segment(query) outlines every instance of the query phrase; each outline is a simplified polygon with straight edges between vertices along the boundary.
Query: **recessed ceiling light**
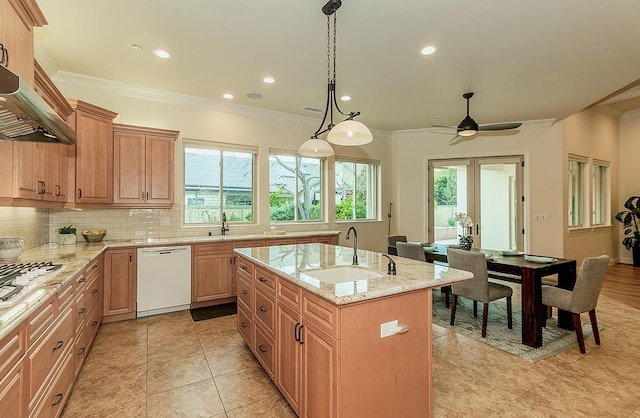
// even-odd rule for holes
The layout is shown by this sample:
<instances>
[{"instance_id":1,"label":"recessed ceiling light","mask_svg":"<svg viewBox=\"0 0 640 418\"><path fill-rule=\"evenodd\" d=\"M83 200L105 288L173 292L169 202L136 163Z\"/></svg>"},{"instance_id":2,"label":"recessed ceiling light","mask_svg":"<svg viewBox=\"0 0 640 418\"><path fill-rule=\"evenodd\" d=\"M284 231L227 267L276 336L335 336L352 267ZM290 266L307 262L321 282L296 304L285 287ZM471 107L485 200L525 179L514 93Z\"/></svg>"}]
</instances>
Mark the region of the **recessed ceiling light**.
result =
<instances>
[{"instance_id":1,"label":"recessed ceiling light","mask_svg":"<svg viewBox=\"0 0 640 418\"><path fill-rule=\"evenodd\" d=\"M262 94L258 93L249 93L246 95L248 98L255 99L261 99L263 97Z\"/></svg>"},{"instance_id":2,"label":"recessed ceiling light","mask_svg":"<svg viewBox=\"0 0 640 418\"><path fill-rule=\"evenodd\" d=\"M430 55L436 52L436 47L432 46L427 46L421 50L421 53L424 55Z\"/></svg>"},{"instance_id":3,"label":"recessed ceiling light","mask_svg":"<svg viewBox=\"0 0 640 418\"><path fill-rule=\"evenodd\" d=\"M344 94L341 98L342 101L347 101L351 100L351 96L345 95Z\"/></svg>"},{"instance_id":4,"label":"recessed ceiling light","mask_svg":"<svg viewBox=\"0 0 640 418\"><path fill-rule=\"evenodd\" d=\"M161 58L166 59L170 57L170 53L166 51L158 49L156 50L153 51L153 52L157 57Z\"/></svg>"},{"instance_id":5,"label":"recessed ceiling light","mask_svg":"<svg viewBox=\"0 0 640 418\"><path fill-rule=\"evenodd\" d=\"M275 79L271 77L267 77L263 78L263 81L268 84L271 84L275 82Z\"/></svg>"},{"instance_id":6,"label":"recessed ceiling light","mask_svg":"<svg viewBox=\"0 0 640 418\"><path fill-rule=\"evenodd\" d=\"M142 51L143 49L140 45L134 44L132 44L131 47L134 51Z\"/></svg>"},{"instance_id":7,"label":"recessed ceiling light","mask_svg":"<svg viewBox=\"0 0 640 418\"><path fill-rule=\"evenodd\" d=\"M223 93L223 98L228 99L232 99L235 97L232 94L226 93L224 95Z\"/></svg>"}]
</instances>

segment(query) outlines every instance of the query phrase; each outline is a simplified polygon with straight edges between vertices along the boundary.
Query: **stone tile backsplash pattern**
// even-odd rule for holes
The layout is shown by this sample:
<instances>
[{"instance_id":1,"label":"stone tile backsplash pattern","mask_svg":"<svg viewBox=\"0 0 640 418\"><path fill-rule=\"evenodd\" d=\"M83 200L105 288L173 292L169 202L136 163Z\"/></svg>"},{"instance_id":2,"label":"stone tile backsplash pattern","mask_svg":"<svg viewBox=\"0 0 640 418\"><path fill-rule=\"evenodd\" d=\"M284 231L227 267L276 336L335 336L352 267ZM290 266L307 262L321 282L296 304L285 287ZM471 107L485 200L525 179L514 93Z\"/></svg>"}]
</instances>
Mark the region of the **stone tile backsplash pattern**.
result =
<instances>
[{"instance_id":1,"label":"stone tile backsplash pattern","mask_svg":"<svg viewBox=\"0 0 640 418\"><path fill-rule=\"evenodd\" d=\"M16 207L0 207L0 236L5 237L12 237L17 236L25 238L28 242L26 248L34 248L49 242L49 225L50 209L43 209Z\"/></svg>"}]
</instances>

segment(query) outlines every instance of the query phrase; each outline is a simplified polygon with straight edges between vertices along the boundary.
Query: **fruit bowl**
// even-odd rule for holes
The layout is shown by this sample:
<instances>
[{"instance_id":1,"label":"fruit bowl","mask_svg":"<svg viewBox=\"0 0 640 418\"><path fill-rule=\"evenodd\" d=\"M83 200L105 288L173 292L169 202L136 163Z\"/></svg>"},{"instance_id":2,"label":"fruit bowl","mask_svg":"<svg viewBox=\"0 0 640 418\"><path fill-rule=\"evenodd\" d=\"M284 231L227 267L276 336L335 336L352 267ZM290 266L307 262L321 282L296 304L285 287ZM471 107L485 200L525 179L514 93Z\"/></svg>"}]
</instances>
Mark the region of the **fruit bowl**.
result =
<instances>
[{"instance_id":1,"label":"fruit bowl","mask_svg":"<svg viewBox=\"0 0 640 418\"><path fill-rule=\"evenodd\" d=\"M106 229L96 229L92 230L84 229L86 230L82 230L82 235L88 243L89 242L99 242L103 239L107 232Z\"/></svg>"}]
</instances>

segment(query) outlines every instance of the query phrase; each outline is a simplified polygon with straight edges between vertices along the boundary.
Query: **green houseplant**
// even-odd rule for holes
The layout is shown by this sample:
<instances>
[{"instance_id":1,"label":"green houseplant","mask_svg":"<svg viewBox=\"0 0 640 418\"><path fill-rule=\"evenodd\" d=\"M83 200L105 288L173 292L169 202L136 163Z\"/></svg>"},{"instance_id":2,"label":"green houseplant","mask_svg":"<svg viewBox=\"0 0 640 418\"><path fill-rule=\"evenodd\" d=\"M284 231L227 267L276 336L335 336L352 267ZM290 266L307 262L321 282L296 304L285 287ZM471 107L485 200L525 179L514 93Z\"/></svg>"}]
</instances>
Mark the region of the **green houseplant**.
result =
<instances>
[{"instance_id":1,"label":"green houseplant","mask_svg":"<svg viewBox=\"0 0 640 418\"><path fill-rule=\"evenodd\" d=\"M627 250L632 250L633 262L634 267L640 267L640 231L638 225L640 222L640 196L630 196L623 206L627 209L616 214L615 219L623 224L625 238L621 241Z\"/></svg>"},{"instance_id":2,"label":"green houseplant","mask_svg":"<svg viewBox=\"0 0 640 418\"><path fill-rule=\"evenodd\" d=\"M71 225L66 226L58 228L58 244L62 245L75 244L76 242L76 228Z\"/></svg>"}]
</instances>

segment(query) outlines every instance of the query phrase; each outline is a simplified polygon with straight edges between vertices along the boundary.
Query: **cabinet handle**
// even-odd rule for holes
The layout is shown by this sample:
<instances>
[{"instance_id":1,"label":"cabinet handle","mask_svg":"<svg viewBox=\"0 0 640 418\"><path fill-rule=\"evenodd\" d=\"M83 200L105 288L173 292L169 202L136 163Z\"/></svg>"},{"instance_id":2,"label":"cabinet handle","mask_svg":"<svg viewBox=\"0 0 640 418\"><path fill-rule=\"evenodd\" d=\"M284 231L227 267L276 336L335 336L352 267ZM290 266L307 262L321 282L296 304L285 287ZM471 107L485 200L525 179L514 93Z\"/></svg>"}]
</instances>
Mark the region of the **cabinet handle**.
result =
<instances>
[{"instance_id":1,"label":"cabinet handle","mask_svg":"<svg viewBox=\"0 0 640 418\"><path fill-rule=\"evenodd\" d=\"M259 309L261 312L266 313L267 311L267 310L264 306L260 306Z\"/></svg>"},{"instance_id":2,"label":"cabinet handle","mask_svg":"<svg viewBox=\"0 0 640 418\"><path fill-rule=\"evenodd\" d=\"M80 187L78 190L78 198L81 199L82 197L82 190Z\"/></svg>"},{"instance_id":3,"label":"cabinet handle","mask_svg":"<svg viewBox=\"0 0 640 418\"><path fill-rule=\"evenodd\" d=\"M60 185L56 185L55 188L56 192L55 193L56 196L60 196L61 194L61 189Z\"/></svg>"},{"instance_id":4,"label":"cabinet handle","mask_svg":"<svg viewBox=\"0 0 640 418\"><path fill-rule=\"evenodd\" d=\"M98 289L94 289L92 292L92 294L96 294L98 291Z\"/></svg>"},{"instance_id":5,"label":"cabinet handle","mask_svg":"<svg viewBox=\"0 0 640 418\"><path fill-rule=\"evenodd\" d=\"M141 192L141 199L144 200L144 192Z\"/></svg>"},{"instance_id":6,"label":"cabinet handle","mask_svg":"<svg viewBox=\"0 0 640 418\"><path fill-rule=\"evenodd\" d=\"M245 322L241 322L241 327L246 328L247 328L248 324Z\"/></svg>"},{"instance_id":7,"label":"cabinet handle","mask_svg":"<svg viewBox=\"0 0 640 418\"><path fill-rule=\"evenodd\" d=\"M305 326L301 324L299 328L299 342L300 344L304 344L304 341L302 337L302 331L304 327Z\"/></svg>"},{"instance_id":8,"label":"cabinet handle","mask_svg":"<svg viewBox=\"0 0 640 418\"><path fill-rule=\"evenodd\" d=\"M84 353L85 349L85 347L81 347L79 350L77 355L82 355Z\"/></svg>"},{"instance_id":9,"label":"cabinet handle","mask_svg":"<svg viewBox=\"0 0 640 418\"><path fill-rule=\"evenodd\" d=\"M78 278L78 283L83 283L87 280L86 279L84 276L82 277L79 279Z\"/></svg>"},{"instance_id":10,"label":"cabinet handle","mask_svg":"<svg viewBox=\"0 0 640 418\"><path fill-rule=\"evenodd\" d=\"M131 264L132 260L132 253L129 253L129 261Z\"/></svg>"},{"instance_id":11,"label":"cabinet handle","mask_svg":"<svg viewBox=\"0 0 640 418\"><path fill-rule=\"evenodd\" d=\"M59 349L64 345L64 341L58 341L52 351L54 351Z\"/></svg>"},{"instance_id":12,"label":"cabinet handle","mask_svg":"<svg viewBox=\"0 0 640 418\"><path fill-rule=\"evenodd\" d=\"M267 282L267 279L263 278L265 277L261 277L260 276L259 281L265 283L263 282Z\"/></svg>"},{"instance_id":13,"label":"cabinet handle","mask_svg":"<svg viewBox=\"0 0 640 418\"><path fill-rule=\"evenodd\" d=\"M39 180L37 181L38 185L38 189L37 194L41 194L40 195L45 193L45 185L44 181Z\"/></svg>"},{"instance_id":14,"label":"cabinet handle","mask_svg":"<svg viewBox=\"0 0 640 418\"><path fill-rule=\"evenodd\" d=\"M87 308L82 307L84 308L79 309L78 314L82 314L85 313L86 309Z\"/></svg>"},{"instance_id":15,"label":"cabinet handle","mask_svg":"<svg viewBox=\"0 0 640 418\"><path fill-rule=\"evenodd\" d=\"M301 341L300 340L299 337L298 330L300 326L300 323L296 323L296 324L294 328L294 337L297 342Z\"/></svg>"},{"instance_id":16,"label":"cabinet handle","mask_svg":"<svg viewBox=\"0 0 640 418\"><path fill-rule=\"evenodd\" d=\"M261 352L266 353L268 350L264 348L264 345L259 345L259 347L258 347Z\"/></svg>"},{"instance_id":17,"label":"cabinet handle","mask_svg":"<svg viewBox=\"0 0 640 418\"><path fill-rule=\"evenodd\" d=\"M92 269L97 269L101 266L99 264L94 264L96 265L92 266Z\"/></svg>"},{"instance_id":18,"label":"cabinet handle","mask_svg":"<svg viewBox=\"0 0 640 418\"><path fill-rule=\"evenodd\" d=\"M241 290L241 294L245 295L248 294L247 290L243 289Z\"/></svg>"},{"instance_id":19,"label":"cabinet handle","mask_svg":"<svg viewBox=\"0 0 640 418\"><path fill-rule=\"evenodd\" d=\"M56 399L52 405L50 406L57 406L61 401L63 397L63 395L64 394L60 393L56 395L55 399Z\"/></svg>"},{"instance_id":20,"label":"cabinet handle","mask_svg":"<svg viewBox=\"0 0 640 418\"><path fill-rule=\"evenodd\" d=\"M0 49L2 53L1 57L0 58L0 65L4 65L2 66L8 67L9 60L9 56L8 51L4 46L4 45L0 43Z\"/></svg>"},{"instance_id":21,"label":"cabinet handle","mask_svg":"<svg viewBox=\"0 0 640 418\"><path fill-rule=\"evenodd\" d=\"M240 267L242 270L246 270L247 268L247 266L246 265L241 265Z\"/></svg>"},{"instance_id":22,"label":"cabinet handle","mask_svg":"<svg viewBox=\"0 0 640 418\"><path fill-rule=\"evenodd\" d=\"M146 198L147 202L149 199L149 194L150 193L146 192Z\"/></svg>"},{"instance_id":23,"label":"cabinet handle","mask_svg":"<svg viewBox=\"0 0 640 418\"><path fill-rule=\"evenodd\" d=\"M98 323L98 321L94 321L90 324L93 326L96 326Z\"/></svg>"}]
</instances>

